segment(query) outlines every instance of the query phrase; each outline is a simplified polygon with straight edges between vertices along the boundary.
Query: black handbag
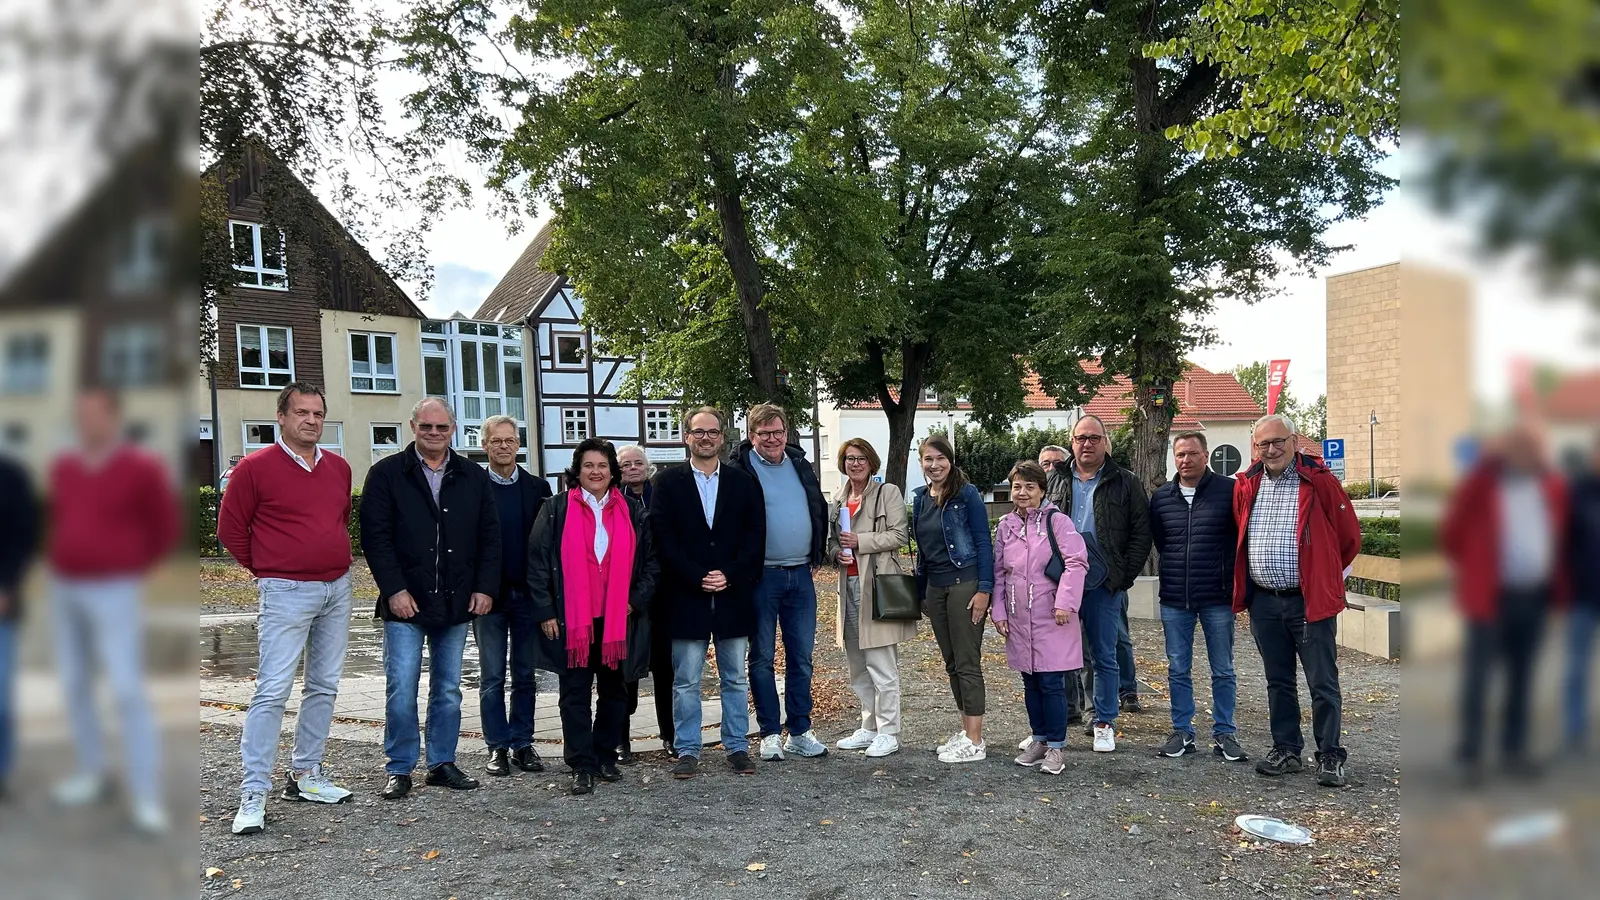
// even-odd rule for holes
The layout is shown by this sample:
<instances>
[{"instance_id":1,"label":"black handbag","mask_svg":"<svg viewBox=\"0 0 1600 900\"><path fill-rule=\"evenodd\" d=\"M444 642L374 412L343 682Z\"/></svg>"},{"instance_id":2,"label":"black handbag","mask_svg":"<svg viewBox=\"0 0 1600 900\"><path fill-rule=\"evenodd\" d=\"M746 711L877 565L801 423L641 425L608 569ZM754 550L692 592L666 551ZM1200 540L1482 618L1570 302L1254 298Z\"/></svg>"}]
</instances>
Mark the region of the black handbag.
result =
<instances>
[{"instance_id":1,"label":"black handbag","mask_svg":"<svg viewBox=\"0 0 1600 900\"><path fill-rule=\"evenodd\" d=\"M1051 510L1046 513L1044 527L1048 536L1052 554L1044 569L1044 575L1053 582L1059 583L1064 573L1064 560L1051 524L1050 517L1056 514L1056 510Z\"/></svg>"},{"instance_id":2,"label":"black handbag","mask_svg":"<svg viewBox=\"0 0 1600 900\"><path fill-rule=\"evenodd\" d=\"M875 564L873 584L873 603L872 618L876 621L916 621L922 617L921 605L916 578L901 572L879 573Z\"/></svg>"}]
</instances>

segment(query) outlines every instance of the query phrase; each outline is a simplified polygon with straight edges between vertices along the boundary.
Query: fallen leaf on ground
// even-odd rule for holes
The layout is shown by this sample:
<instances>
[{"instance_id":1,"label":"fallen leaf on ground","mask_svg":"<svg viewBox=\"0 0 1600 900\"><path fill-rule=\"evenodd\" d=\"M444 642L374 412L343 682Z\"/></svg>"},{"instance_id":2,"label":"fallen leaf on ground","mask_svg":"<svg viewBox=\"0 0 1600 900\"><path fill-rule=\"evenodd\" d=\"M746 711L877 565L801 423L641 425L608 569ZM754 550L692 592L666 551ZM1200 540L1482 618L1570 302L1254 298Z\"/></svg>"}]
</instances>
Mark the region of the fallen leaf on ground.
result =
<instances>
[{"instance_id":1,"label":"fallen leaf on ground","mask_svg":"<svg viewBox=\"0 0 1600 900\"><path fill-rule=\"evenodd\" d=\"M431 860L436 858L440 855L441 851L437 849L433 849L422 855L423 860Z\"/></svg>"},{"instance_id":2,"label":"fallen leaf on ground","mask_svg":"<svg viewBox=\"0 0 1600 900\"><path fill-rule=\"evenodd\" d=\"M239 878L235 878L232 883L232 887L236 890L241 890L243 886L243 881Z\"/></svg>"},{"instance_id":3,"label":"fallen leaf on ground","mask_svg":"<svg viewBox=\"0 0 1600 900\"><path fill-rule=\"evenodd\" d=\"M826 826L835 824L833 820L829 819L824 819L819 822L820 825Z\"/></svg>"},{"instance_id":4,"label":"fallen leaf on ground","mask_svg":"<svg viewBox=\"0 0 1600 900\"><path fill-rule=\"evenodd\" d=\"M768 864L757 862L756 863L752 863L746 866L746 869L753 872L766 870Z\"/></svg>"},{"instance_id":5,"label":"fallen leaf on ground","mask_svg":"<svg viewBox=\"0 0 1600 900\"><path fill-rule=\"evenodd\" d=\"M205 870L205 876L208 878L216 878L221 876L225 873L222 869L215 867L207 867Z\"/></svg>"}]
</instances>

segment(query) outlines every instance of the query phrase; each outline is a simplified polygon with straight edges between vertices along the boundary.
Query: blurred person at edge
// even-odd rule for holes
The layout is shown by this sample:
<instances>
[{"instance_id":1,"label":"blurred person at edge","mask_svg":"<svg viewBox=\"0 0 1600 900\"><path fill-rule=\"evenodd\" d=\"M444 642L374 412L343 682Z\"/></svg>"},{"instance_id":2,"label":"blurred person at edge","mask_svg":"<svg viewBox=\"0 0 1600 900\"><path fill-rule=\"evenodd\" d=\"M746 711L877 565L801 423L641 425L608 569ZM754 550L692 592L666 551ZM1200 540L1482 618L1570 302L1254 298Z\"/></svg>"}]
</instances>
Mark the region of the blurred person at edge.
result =
<instances>
[{"instance_id":1,"label":"blurred person at edge","mask_svg":"<svg viewBox=\"0 0 1600 900\"><path fill-rule=\"evenodd\" d=\"M1569 751L1580 755L1588 749L1588 690L1596 631L1600 626L1600 436L1596 436L1588 467L1574 478L1571 493L1571 506L1567 546L1572 592L1572 606L1568 616L1569 642L1564 692L1564 737Z\"/></svg>"},{"instance_id":2,"label":"blurred person at edge","mask_svg":"<svg viewBox=\"0 0 1600 900\"><path fill-rule=\"evenodd\" d=\"M341 803L352 795L323 774L322 763L344 661L352 601L348 531L351 508L352 473L347 461L318 447L326 414L326 398L319 386L293 381L277 397L278 441L247 456L233 469L232 490L224 493L217 523L218 540L240 565L256 577L259 592L258 635L258 670L240 741L243 774L240 802L232 827L233 834L254 834L264 830L266 797L277 755L284 712L303 654L305 675L283 800Z\"/></svg>"},{"instance_id":3,"label":"blurred person at edge","mask_svg":"<svg viewBox=\"0 0 1600 900\"><path fill-rule=\"evenodd\" d=\"M1250 437L1260 459L1235 480L1233 506L1238 532L1234 571L1233 613L1248 612L1266 678L1272 749L1255 767L1259 775L1280 776L1301 772L1303 740L1295 660L1302 664L1311 698L1318 784L1327 787L1346 787L1346 750L1341 744L1342 701L1337 666L1337 615L1345 606L1345 571L1361 549L1360 525L1353 506L1337 478L1317 459L1295 451L1295 427L1288 417L1276 413L1257 420Z\"/></svg>"},{"instance_id":4,"label":"blurred person at edge","mask_svg":"<svg viewBox=\"0 0 1600 900\"><path fill-rule=\"evenodd\" d=\"M38 542L38 510L37 501L26 471L6 457L0 455L0 497L5 502L6 514L0 517L0 799L4 799L5 783L11 767L14 744L14 678L17 660L16 633L21 617L21 593L23 578Z\"/></svg>"},{"instance_id":5,"label":"blurred person at edge","mask_svg":"<svg viewBox=\"0 0 1600 900\"><path fill-rule=\"evenodd\" d=\"M77 754L76 773L56 787L56 799L65 806L87 805L102 798L106 788L107 748L97 721L90 658L95 657L109 684L122 719L123 761L135 827L147 832L165 832L169 823L161 802L159 736L143 678L144 638L142 596L146 576L174 550L181 532L177 499L162 461L122 441L121 401L110 388L92 387L80 391L75 404L77 446L54 461L49 476L50 565L57 646L66 706Z\"/></svg>"},{"instance_id":6,"label":"blurred person at edge","mask_svg":"<svg viewBox=\"0 0 1600 900\"><path fill-rule=\"evenodd\" d=\"M621 491L626 498L639 501L648 514L651 507L654 493L653 479L657 469L647 458L643 447L636 445L627 445L617 449L617 456L622 475ZM671 686L673 675L670 638L667 629L658 622L662 604L652 603L649 608L652 619L650 673L656 686ZM671 689L661 688L653 692L659 735L669 756L676 759L674 743L673 698ZM618 765L632 765L635 761L627 729L617 753ZM638 709L640 680L627 683L629 722Z\"/></svg>"},{"instance_id":7,"label":"blurred person at edge","mask_svg":"<svg viewBox=\"0 0 1600 900\"><path fill-rule=\"evenodd\" d=\"M1565 598L1566 584L1560 544L1565 534L1570 502L1562 479L1545 461L1539 436L1528 423L1517 423L1495 441L1455 490L1441 526L1441 543L1455 570L1456 602L1467 623L1456 761L1469 784L1482 778L1482 748L1489 677L1496 660L1504 660L1507 684L1504 717L1500 739L1501 762L1509 773L1524 776L1536 773L1527 753L1531 680L1544 627L1552 607Z\"/></svg>"}]
</instances>

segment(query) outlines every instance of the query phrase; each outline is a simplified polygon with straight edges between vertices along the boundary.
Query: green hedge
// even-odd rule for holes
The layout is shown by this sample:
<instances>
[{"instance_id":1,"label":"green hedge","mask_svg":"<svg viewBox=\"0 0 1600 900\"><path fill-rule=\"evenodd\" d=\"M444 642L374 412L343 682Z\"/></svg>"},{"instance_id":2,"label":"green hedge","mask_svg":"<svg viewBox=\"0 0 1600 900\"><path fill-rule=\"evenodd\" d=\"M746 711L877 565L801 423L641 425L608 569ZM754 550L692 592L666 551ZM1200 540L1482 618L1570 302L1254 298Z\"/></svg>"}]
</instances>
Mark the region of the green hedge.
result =
<instances>
[{"instance_id":1,"label":"green hedge","mask_svg":"<svg viewBox=\"0 0 1600 900\"><path fill-rule=\"evenodd\" d=\"M213 487L198 487L195 499L196 508L193 519L196 528L195 543L200 557L220 557L226 555L219 543L216 534L217 518L221 495ZM360 512L360 491L352 492L352 510L348 529L352 552L356 556L362 555L359 530Z\"/></svg>"},{"instance_id":2,"label":"green hedge","mask_svg":"<svg viewBox=\"0 0 1600 900\"><path fill-rule=\"evenodd\" d=\"M1353 500L1371 499L1370 491L1372 486L1370 480L1362 478L1351 477L1346 480L1343 485L1348 496ZM1397 490L1397 486L1392 482L1379 479L1377 486L1377 495L1379 499L1389 492Z\"/></svg>"}]
</instances>

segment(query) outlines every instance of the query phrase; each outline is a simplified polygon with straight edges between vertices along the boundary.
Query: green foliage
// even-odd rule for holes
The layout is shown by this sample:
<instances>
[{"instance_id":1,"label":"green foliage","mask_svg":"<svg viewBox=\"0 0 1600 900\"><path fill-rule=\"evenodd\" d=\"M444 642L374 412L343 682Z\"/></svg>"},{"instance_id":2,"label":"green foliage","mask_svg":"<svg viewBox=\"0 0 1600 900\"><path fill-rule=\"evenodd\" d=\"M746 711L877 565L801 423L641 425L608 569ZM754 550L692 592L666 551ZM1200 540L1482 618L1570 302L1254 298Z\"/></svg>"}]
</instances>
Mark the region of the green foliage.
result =
<instances>
[{"instance_id":1,"label":"green foliage","mask_svg":"<svg viewBox=\"0 0 1600 900\"><path fill-rule=\"evenodd\" d=\"M1320 441L1326 436L1326 394L1319 395L1316 401L1308 406L1302 406L1290 389L1291 378L1285 377L1275 411L1289 416L1302 435ZM1235 367L1231 372L1256 402L1265 410L1268 393L1269 364L1265 360Z\"/></svg>"},{"instance_id":2,"label":"green foliage","mask_svg":"<svg viewBox=\"0 0 1600 900\"><path fill-rule=\"evenodd\" d=\"M1395 603L1401 602L1401 585L1387 582L1352 577L1345 579L1345 587L1347 591L1364 596Z\"/></svg>"},{"instance_id":3,"label":"green foliage","mask_svg":"<svg viewBox=\"0 0 1600 900\"><path fill-rule=\"evenodd\" d=\"M1320 0L1303 3L1270 3L1265 0L1205 0L1179 36L1146 44L1143 54L1169 63L1191 57L1216 68L1236 93L1233 101L1189 123L1174 123L1164 132L1168 138L1181 139L1186 149L1211 157L1236 156L1261 139L1275 147L1312 146L1333 154L1353 138L1397 142L1399 116L1400 0Z\"/></svg>"},{"instance_id":4,"label":"green foliage","mask_svg":"<svg viewBox=\"0 0 1600 900\"><path fill-rule=\"evenodd\" d=\"M1390 558L1400 559L1400 537L1398 533L1371 532L1363 531L1361 553L1369 555Z\"/></svg>"},{"instance_id":5,"label":"green foliage","mask_svg":"<svg viewBox=\"0 0 1600 900\"><path fill-rule=\"evenodd\" d=\"M1352 473L1347 470L1347 477L1343 484L1346 494L1353 500L1363 500L1371 498L1371 482L1366 479L1358 478ZM1394 483L1380 479L1377 483L1377 497L1381 498L1387 493L1398 489Z\"/></svg>"},{"instance_id":6,"label":"green foliage","mask_svg":"<svg viewBox=\"0 0 1600 900\"><path fill-rule=\"evenodd\" d=\"M217 520L222 494L207 485L195 489L193 523L198 554L202 557L221 557L227 555L217 540ZM360 540L360 492L355 490L352 494L352 509L348 528L352 554L358 557L362 555Z\"/></svg>"}]
</instances>

